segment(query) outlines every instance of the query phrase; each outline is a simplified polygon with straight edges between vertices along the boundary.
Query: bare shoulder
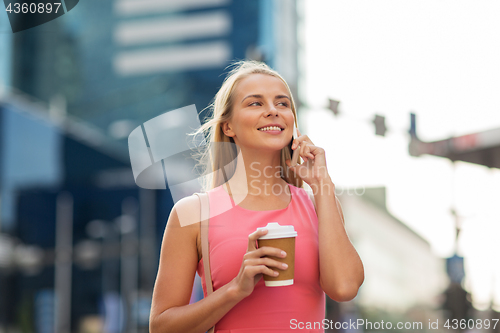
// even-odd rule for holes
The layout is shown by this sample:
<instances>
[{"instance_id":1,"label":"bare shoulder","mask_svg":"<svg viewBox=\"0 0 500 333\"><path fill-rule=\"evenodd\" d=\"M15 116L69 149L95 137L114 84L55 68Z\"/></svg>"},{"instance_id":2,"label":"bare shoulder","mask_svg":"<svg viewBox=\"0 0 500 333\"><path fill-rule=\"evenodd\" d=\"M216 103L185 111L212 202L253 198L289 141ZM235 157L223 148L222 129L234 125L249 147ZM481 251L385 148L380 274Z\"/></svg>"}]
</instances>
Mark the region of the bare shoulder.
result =
<instances>
[{"instance_id":1,"label":"bare shoulder","mask_svg":"<svg viewBox=\"0 0 500 333\"><path fill-rule=\"evenodd\" d=\"M167 226L169 227L185 229L184 230L183 234L188 234L190 239L195 241L199 261L201 258L201 238L199 225L201 217L201 206L200 201L197 195L194 194L183 198L177 202L174 206Z\"/></svg>"},{"instance_id":2,"label":"bare shoulder","mask_svg":"<svg viewBox=\"0 0 500 333\"><path fill-rule=\"evenodd\" d=\"M200 201L197 195L193 194L193 195L185 197L180 200L174 205L173 209L177 215L177 224L182 227L192 225L200 222L200 211L201 207L200 205Z\"/></svg>"},{"instance_id":3,"label":"bare shoulder","mask_svg":"<svg viewBox=\"0 0 500 333\"><path fill-rule=\"evenodd\" d=\"M199 198L195 195L192 195L181 199L175 204L170 213L165 230L162 243L162 252L169 253L171 248L177 248L183 255L190 253L195 257L201 258L200 218L200 211L201 207Z\"/></svg>"}]
</instances>

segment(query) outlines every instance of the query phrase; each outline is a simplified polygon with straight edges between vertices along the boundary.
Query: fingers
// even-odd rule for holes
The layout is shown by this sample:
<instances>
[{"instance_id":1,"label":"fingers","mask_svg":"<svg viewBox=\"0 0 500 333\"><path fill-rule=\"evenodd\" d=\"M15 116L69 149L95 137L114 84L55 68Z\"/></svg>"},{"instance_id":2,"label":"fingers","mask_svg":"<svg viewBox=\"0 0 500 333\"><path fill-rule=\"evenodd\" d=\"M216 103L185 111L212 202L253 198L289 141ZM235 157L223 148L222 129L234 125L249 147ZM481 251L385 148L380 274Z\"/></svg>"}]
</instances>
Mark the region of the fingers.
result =
<instances>
[{"instance_id":1,"label":"fingers","mask_svg":"<svg viewBox=\"0 0 500 333\"><path fill-rule=\"evenodd\" d=\"M271 276L278 276L279 274L278 270L286 270L288 267L288 265L277 260L272 258L282 258L286 257L286 253L279 249L272 247L262 247L250 252L246 253L243 258L243 268L244 274L248 274L248 276L254 276L257 274L265 274Z\"/></svg>"},{"instance_id":2,"label":"fingers","mask_svg":"<svg viewBox=\"0 0 500 333\"><path fill-rule=\"evenodd\" d=\"M247 252L253 251L257 249L256 244L257 239L261 237L266 234L267 234L268 230L265 228L261 228L250 234L248 238L249 238L248 246L247 248Z\"/></svg>"},{"instance_id":3,"label":"fingers","mask_svg":"<svg viewBox=\"0 0 500 333\"><path fill-rule=\"evenodd\" d=\"M279 275L279 271L275 271L264 265L260 265L256 266L248 265L243 268L243 275L250 277L248 278L252 278L259 274L264 274L266 275L275 277Z\"/></svg>"},{"instance_id":4,"label":"fingers","mask_svg":"<svg viewBox=\"0 0 500 333\"><path fill-rule=\"evenodd\" d=\"M300 149L299 150L299 155L305 160L303 161L307 161L307 159L314 159L314 155L312 152L312 148L316 147L310 143L308 138L307 136L303 136L301 137L296 139L292 145L292 150Z\"/></svg>"},{"instance_id":5,"label":"fingers","mask_svg":"<svg viewBox=\"0 0 500 333\"><path fill-rule=\"evenodd\" d=\"M311 151L311 145L307 144L302 144L300 148L300 154L303 158L307 160L309 158L314 159L314 156Z\"/></svg>"},{"instance_id":6,"label":"fingers","mask_svg":"<svg viewBox=\"0 0 500 333\"><path fill-rule=\"evenodd\" d=\"M256 243L257 243L257 239L267 234L268 230L264 228L257 230L249 235L249 240L246 254L244 256L244 260L250 258L259 258L265 256L271 256L275 257L282 258L286 257L286 253L278 248L269 247L265 246L257 248Z\"/></svg>"},{"instance_id":7,"label":"fingers","mask_svg":"<svg viewBox=\"0 0 500 333\"><path fill-rule=\"evenodd\" d=\"M248 236L248 247L247 251L244 255L242 264L238 275L230 282L236 284L236 288L237 294L246 297L252 293L255 286L264 274L270 276L275 277L279 275L278 270L284 270L289 268L285 265L277 260L286 257L286 253L278 248L264 246L259 248L256 248L257 239L268 233L267 228L259 228Z\"/></svg>"},{"instance_id":8,"label":"fingers","mask_svg":"<svg viewBox=\"0 0 500 333\"><path fill-rule=\"evenodd\" d=\"M246 259L244 262L245 266L260 266L262 265L267 267L271 269L271 267L278 268L276 269L282 270L286 270L288 267L288 265L284 263L278 261L267 257L263 257L263 258L250 259Z\"/></svg>"},{"instance_id":9,"label":"fingers","mask_svg":"<svg viewBox=\"0 0 500 333\"><path fill-rule=\"evenodd\" d=\"M295 148L292 145L292 149L294 149L290 163L289 167L290 166L296 166L299 160L300 151L296 149L296 146L295 147Z\"/></svg>"},{"instance_id":10,"label":"fingers","mask_svg":"<svg viewBox=\"0 0 500 333\"><path fill-rule=\"evenodd\" d=\"M310 138L306 135L302 135L298 129L297 128L297 133L298 135L297 140L300 140L300 142L305 141L309 142L309 143L313 144L313 143Z\"/></svg>"},{"instance_id":11,"label":"fingers","mask_svg":"<svg viewBox=\"0 0 500 333\"><path fill-rule=\"evenodd\" d=\"M260 258L266 256L274 257L279 258L284 258L286 257L286 253L280 249L272 247L264 246L250 252L247 252L244 256L244 260L249 259Z\"/></svg>"},{"instance_id":12,"label":"fingers","mask_svg":"<svg viewBox=\"0 0 500 333\"><path fill-rule=\"evenodd\" d=\"M292 146L292 150L294 150L298 147L306 146L308 144L306 143L314 145L313 144L313 143L307 135L302 135L298 129L297 127L297 132L298 136L297 138L293 140ZM305 143L307 144L304 144Z\"/></svg>"}]
</instances>

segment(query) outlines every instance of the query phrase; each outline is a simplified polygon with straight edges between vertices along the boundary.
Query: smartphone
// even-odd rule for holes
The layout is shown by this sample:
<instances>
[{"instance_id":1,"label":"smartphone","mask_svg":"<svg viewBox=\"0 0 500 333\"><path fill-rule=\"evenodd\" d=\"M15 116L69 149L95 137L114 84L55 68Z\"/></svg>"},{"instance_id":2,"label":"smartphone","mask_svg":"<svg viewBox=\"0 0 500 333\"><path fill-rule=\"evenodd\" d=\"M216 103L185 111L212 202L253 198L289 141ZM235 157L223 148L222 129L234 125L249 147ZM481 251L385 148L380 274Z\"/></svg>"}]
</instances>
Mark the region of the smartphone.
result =
<instances>
[{"instance_id":1,"label":"smartphone","mask_svg":"<svg viewBox=\"0 0 500 333\"><path fill-rule=\"evenodd\" d=\"M291 161L291 165L292 167L298 164L299 152L300 146L298 147L293 152L293 153ZM292 142L298 137L297 130L295 123L294 121L293 132L293 138Z\"/></svg>"}]
</instances>

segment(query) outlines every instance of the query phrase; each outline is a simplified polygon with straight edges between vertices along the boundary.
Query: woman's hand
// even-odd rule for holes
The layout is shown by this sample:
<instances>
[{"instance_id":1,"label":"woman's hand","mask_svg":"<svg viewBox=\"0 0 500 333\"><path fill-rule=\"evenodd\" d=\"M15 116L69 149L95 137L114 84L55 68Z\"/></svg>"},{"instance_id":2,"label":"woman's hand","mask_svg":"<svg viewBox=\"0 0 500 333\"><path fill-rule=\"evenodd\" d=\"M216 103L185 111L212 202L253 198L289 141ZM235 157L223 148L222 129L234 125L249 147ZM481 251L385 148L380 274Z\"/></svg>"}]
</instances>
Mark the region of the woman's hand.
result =
<instances>
[{"instance_id":1,"label":"woman's hand","mask_svg":"<svg viewBox=\"0 0 500 333\"><path fill-rule=\"evenodd\" d=\"M264 274L275 277L279 275L279 272L270 268L271 267L283 270L287 268L286 264L280 262L264 256L272 256L282 258L286 257L286 253L279 249L272 247L266 247L256 248L256 240L268 233L268 229L260 229L249 235L247 251L243 257L243 261L238 275L231 281L235 286L238 295L242 298L249 296L253 291L255 286Z\"/></svg>"},{"instance_id":2,"label":"woman's hand","mask_svg":"<svg viewBox=\"0 0 500 333\"><path fill-rule=\"evenodd\" d=\"M291 167L291 160L286 160L285 162L290 169L309 185L326 180L330 180L326 164L325 152L323 148L315 146L307 135L302 135L298 129L297 130L298 137L293 141L292 150L296 150L300 146L299 155L304 159L304 163Z\"/></svg>"}]
</instances>

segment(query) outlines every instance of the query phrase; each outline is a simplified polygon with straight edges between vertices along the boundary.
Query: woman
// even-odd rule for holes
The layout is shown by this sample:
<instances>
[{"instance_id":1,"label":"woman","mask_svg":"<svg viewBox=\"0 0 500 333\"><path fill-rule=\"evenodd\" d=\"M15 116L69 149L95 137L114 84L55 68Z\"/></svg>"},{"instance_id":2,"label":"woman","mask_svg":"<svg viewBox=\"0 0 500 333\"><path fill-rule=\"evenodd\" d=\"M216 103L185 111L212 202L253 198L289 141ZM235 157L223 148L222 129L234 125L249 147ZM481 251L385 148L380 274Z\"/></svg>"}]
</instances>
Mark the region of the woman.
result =
<instances>
[{"instance_id":1,"label":"woman","mask_svg":"<svg viewBox=\"0 0 500 333\"><path fill-rule=\"evenodd\" d=\"M214 292L199 302L189 304L195 272L202 271L199 223L200 205L198 197L194 195L180 200L174 207L169 218L162 245L158 275L154 288L150 320L150 332L204 332L217 323L215 332L286 332L301 324L320 323L325 317L325 293L335 301L348 301L355 297L364 279L363 264L345 232L342 209L335 195L335 186L328 173L323 149L314 145L307 135L298 134L297 139L292 140L293 128L296 123L296 110L289 87L282 77L263 63L245 61L238 63L226 78L214 101L212 118L201 127L198 133L208 132L210 146L205 156L208 179L208 190L211 214L209 233L211 270ZM286 253L276 248L266 247L256 248L256 240L266 234L266 230L257 232L257 227L264 227L269 222L277 222L283 225L293 224L298 233L296 240L295 281L293 285L284 287L265 287L262 275L276 276L287 268L277 261L264 256L285 257ZM291 167L290 151L298 148L304 163ZM302 187L304 181L313 189L314 204ZM231 202L231 208L222 207L223 202ZM324 330L314 325L315 332Z\"/></svg>"}]
</instances>

